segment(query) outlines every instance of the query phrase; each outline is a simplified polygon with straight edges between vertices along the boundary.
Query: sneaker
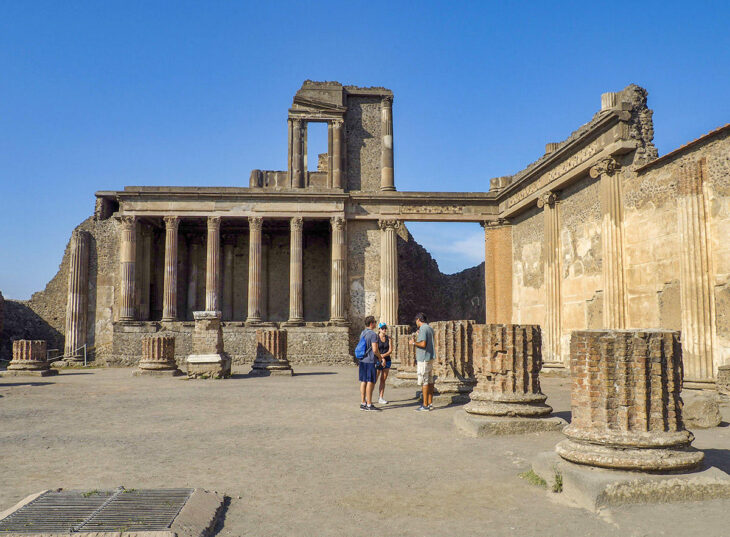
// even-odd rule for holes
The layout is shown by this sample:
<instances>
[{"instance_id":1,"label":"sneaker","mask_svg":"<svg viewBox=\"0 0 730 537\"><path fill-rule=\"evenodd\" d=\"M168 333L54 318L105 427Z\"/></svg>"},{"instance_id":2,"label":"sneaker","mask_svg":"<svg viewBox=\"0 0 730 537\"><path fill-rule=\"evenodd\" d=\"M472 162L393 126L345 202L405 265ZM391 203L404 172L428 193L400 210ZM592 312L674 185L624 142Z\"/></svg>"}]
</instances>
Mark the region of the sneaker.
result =
<instances>
[{"instance_id":1,"label":"sneaker","mask_svg":"<svg viewBox=\"0 0 730 537\"><path fill-rule=\"evenodd\" d=\"M378 401L380 405L381 404L388 404L388 401L381 397L380 397Z\"/></svg>"},{"instance_id":2,"label":"sneaker","mask_svg":"<svg viewBox=\"0 0 730 537\"><path fill-rule=\"evenodd\" d=\"M415 411L424 412L429 412L431 408L425 407L421 405L416 409L415 410Z\"/></svg>"},{"instance_id":3,"label":"sneaker","mask_svg":"<svg viewBox=\"0 0 730 537\"><path fill-rule=\"evenodd\" d=\"M430 411L433 410L433 404L429 404L431 405L428 405L427 409Z\"/></svg>"},{"instance_id":4,"label":"sneaker","mask_svg":"<svg viewBox=\"0 0 730 537\"><path fill-rule=\"evenodd\" d=\"M381 410L373 405L369 405L371 406L366 406L365 410L368 411L377 411Z\"/></svg>"},{"instance_id":5,"label":"sneaker","mask_svg":"<svg viewBox=\"0 0 730 537\"><path fill-rule=\"evenodd\" d=\"M360 408L361 411L367 410L367 407L365 403L361 403Z\"/></svg>"}]
</instances>

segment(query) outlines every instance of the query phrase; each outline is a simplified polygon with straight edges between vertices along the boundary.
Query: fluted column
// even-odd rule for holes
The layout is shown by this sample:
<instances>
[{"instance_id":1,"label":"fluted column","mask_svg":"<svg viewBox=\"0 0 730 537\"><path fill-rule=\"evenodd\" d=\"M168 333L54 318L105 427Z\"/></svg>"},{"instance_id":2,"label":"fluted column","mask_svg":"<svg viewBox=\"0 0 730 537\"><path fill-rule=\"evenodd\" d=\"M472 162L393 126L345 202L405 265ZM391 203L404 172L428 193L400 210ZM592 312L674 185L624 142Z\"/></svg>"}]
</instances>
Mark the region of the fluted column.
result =
<instances>
[{"instance_id":1,"label":"fluted column","mask_svg":"<svg viewBox=\"0 0 730 537\"><path fill-rule=\"evenodd\" d=\"M543 348L544 366L549 367L564 367L565 364L561 357L561 282L560 259L560 223L558 210L557 195L553 192L549 192L542 195L538 200L538 207L543 208L544 216L544 246L545 250L544 273L546 298L545 309L545 329L543 333Z\"/></svg>"},{"instance_id":2,"label":"fluted column","mask_svg":"<svg viewBox=\"0 0 730 537\"><path fill-rule=\"evenodd\" d=\"M205 305L206 311L219 311L220 305L219 295L220 291L220 228L221 218L216 216L210 216L207 220L207 245L206 268L206 301Z\"/></svg>"},{"instance_id":3,"label":"fluted column","mask_svg":"<svg viewBox=\"0 0 730 537\"><path fill-rule=\"evenodd\" d=\"M262 257L262 227L263 219L260 217L248 217L250 237L249 242L248 307L248 312L247 323L258 323L262 321L261 314L261 279Z\"/></svg>"},{"instance_id":4,"label":"fluted column","mask_svg":"<svg viewBox=\"0 0 730 537\"><path fill-rule=\"evenodd\" d=\"M711 383L714 376L713 351L715 307L712 285L711 262L706 203L703 185L704 159L699 162L686 165L679 169L677 182L678 224L680 239L680 291L682 342L685 383Z\"/></svg>"},{"instance_id":5,"label":"fluted column","mask_svg":"<svg viewBox=\"0 0 730 537\"><path fill-rule=\"evenodd\" d=\"M332 234L331 247L331 292L330 321L334 324L345 324L347 321L346 309L347 289L347 262L346 221L343 217L339 216L331 219Z\"/></svg>"},{"instance_id":6,"label":"fluted column","mask_svg":"<svg viewBox=\"0 0 730 537\"><path fill-rule=\"evenodd\" d=\"M485 231L485 300L486 320L487 324L510 324L512 320L512 241L511 228L505 219L487 221L482 224Z\"/></svg>"},{"instance_id":7,"label":"fluted column","mask_svg":"<svg viewBox=\"0 0 730 537\"><path fill-rule=\"evenodd\" d=\"M380 321L385 323L389 326L397 324L398 320L398 267L397 244L397 230L400 226L399 220L380 220L379 225L381 232L381 264L380 287Z\"/></svg>"},{"instance_id":8,"label":"fluted column","mask_svg":"<svg viewBox=\"0 0 730 537\"><path fill-rule=\"evenodd\" d=\"M590 169L590 176L595 179L600 177L602 220L601 238L602 246L603 306L603 326L607 329L622 329L626 327L626 294L623 270L623 229L621 187L620 175L618 172L620 165L612 156L601 161Z\"/></svg>"},{"instance_id":9,"label":"fluted column","mask_svg":"<svg viewBox=\"0 0 730 537\"><path fill-rule=\"evenodd\" d=\"M236 236L232 234L227 234L222 237L223 245L223 280L222 303L222 312L223 320L233 320L233 287L234 265L234 249Z\"/></svg>"},{"instance_id":10,"label":"fluted column","mask_svg":"<svg viewBox=\"0 0 730 537\"><path fill-rule=\"evenodd\" d=\"M381 118L382 142L381 165L381 190L386 191L391 191L395 190L394 181L394 171L393 166L394 160L393 137L392 104L393 100L393 96L387 96L382 99Z\"/></svg>"},{"instance_id":11,"label":"fluted column","mask_svg":"<svg viewBox=\"0 0 730 537\"><path fill-rule=\"evenodd\" d=\"M302 325L304 320L303 313L303 220L301 217L293 217L290 222L291 231L290 246L290 294L289 319L287 324L292 325Z\"/></svg>"},{"instance_id":12,"label":"fluted column","mask_svg":"<svg viewBox=\"0 0 730 537\"><path fill-rule=\"evenodd\" d=\"M75 229L71 237L68 284L65 333L64 357L77 357L80 353L76 351L86 343L86 334L89 260L89 234L85 231Z\"/></svg>"},{"instance_id":13,"label":"fluted column","mask_svg":"<svg viewBox=\"0 0 730 537\"><path fill-rule=\"evenodd\" d=\"M291 176L291 183L293 188L303 188L303 171L302 138L302 120L298 119L291 119L292 129L292 146L291 151L292 155Z\"/></svg>"},{"instance_id":14,"label":"fluted column","mask_svg":"<svg viewBox=\"0 0 730 537\"><path fill-rule=\"evenodd\" d=\"M189 265L188 272L187 314L188 319L193 319L193 312L199 310L198 305L198 280L199 276L198 261L200 249L202 245L202 241L199 235L195 234L188 237L188 243L189 247L188 256Z\"/></svg>"},{"instance_id":15,"label":"fluted column","mask_svg":"<svg viewBox=\"0 0 730 537\"><path fill-rule=\"evenodd\" d=\"M332 184L333 188L343 188L342 173L342 150L343 132L344 120L334 120L332 123L332 138L333 142L332 161Z\"/></svg>"},{"instance_id":16,"label":"fluted column","mask_svg":"<svg viewBox=\"0 0 730 537\"><path fill-rule=\"evenodd\" d=\"M121 282L120 283L120 309L119 320L124 321L128 321L135 320L135 275L136 253L136 220L134 216L120 216L121 226L120 267Z\"/></svg>"},{"instance_id":17,"label":"fluted column","mask_svg":"<svg viewBox=\"0 0 730 537\"><path fill-rule=\"evenodd\" d=\"M139 261L139 309L138 320L145 321L149 320L150 314L150 295L151 273L152 247L152 231L149 226L143 225L140 229L141 246L140 251L141 258Z\"/></svg>"},{"instance_id":18,"label":"fluted column","mask_svg":"<svg viewBox=\"0 0 730 537\"><path fill-rule=\"evenodd\" d=\"M163 296L163 310L162 321L174 321L178 319L177 306L178 255L178 231L180 218L176 216L165 216L164 219L166 232L165 237L164 279Z\"/></svg>"}]
</instances>

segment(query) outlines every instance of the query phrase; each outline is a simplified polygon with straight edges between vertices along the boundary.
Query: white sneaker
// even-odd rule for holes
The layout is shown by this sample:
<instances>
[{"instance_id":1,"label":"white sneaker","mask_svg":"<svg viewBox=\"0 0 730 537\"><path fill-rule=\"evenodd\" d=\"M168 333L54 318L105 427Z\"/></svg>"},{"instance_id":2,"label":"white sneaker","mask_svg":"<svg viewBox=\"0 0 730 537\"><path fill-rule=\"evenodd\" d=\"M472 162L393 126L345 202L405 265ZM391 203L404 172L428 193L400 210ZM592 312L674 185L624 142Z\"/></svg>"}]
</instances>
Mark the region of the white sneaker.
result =
<instances>
[{"instance_id":1,"label":"white sneaker","mask_svg":"<svg viewBox=\"0 0 730 537\"><path fill-rule=\"evenodd\" d=\"M378 401L379 404L388 404L388 401L381 397L380 397Z\"/></svg>"}]
</instances>

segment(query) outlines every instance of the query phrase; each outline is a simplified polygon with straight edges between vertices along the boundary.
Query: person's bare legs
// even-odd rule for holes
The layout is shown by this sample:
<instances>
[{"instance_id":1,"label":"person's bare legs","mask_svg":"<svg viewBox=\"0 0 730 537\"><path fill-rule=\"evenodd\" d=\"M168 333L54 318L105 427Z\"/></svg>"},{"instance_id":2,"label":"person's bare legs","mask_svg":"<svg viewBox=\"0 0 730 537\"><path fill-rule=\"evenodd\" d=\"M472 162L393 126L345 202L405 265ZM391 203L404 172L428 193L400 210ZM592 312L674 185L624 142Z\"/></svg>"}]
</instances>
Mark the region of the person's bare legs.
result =
<instances>
[{"instance_id":1,"label":"person's bare legs","mask_svg":"<svg viewBox=\"0 0 730 537\"><path fill-rule=\"evenodd\" d=\"M367 405L370 406L372 405L372 394L374 390L374 385L376 385L372 382L368 382L366 383L365 392L365 400Z\"/></svg>"},{"instance_id":2,"label":"person's bare legs","mask_svg":"<svg viewBox=\"0 0 730 537\"><path fill-rule=\"evenodd\" d=\"M361 404L365 404L366 400L366 382L360 382Z\"/></svg>"},{"instance_id":3,"label":"person's bare legs","mask_svg":"<svg viewBox=\"0 0 730 537\"><path fill-rule=\"evenodd\" d=\"M429 385L427 384L423 384L422 387L422 406L427 408L428 404L428 391Z\"/></svg>"},{"instance_id":4,"label":"person's bare legs","mask_svg":"<svg viewBox=\"0 0 730 537\"><path fill-rule=\"evenodd\" d=\"M379 394L379 398L384 399L384 394L385 386L389 371L389 369L383 369L381 374L380 377ZM376 380L377 382L377 378L376 376Z\"/></svg>"},{"instance_id":5,"label":"person's bare legs","mask_svg":"<svg viewBox=\"0 0 730 537\"><path fill-rule=\"evenodd\" d=\"M432 405L433 401L434 388L434 384L427 384L429 385L425 386L424 385L425 391L427 393L428 403L424 406L428 406Z\"/></svg>"}]
</instances>

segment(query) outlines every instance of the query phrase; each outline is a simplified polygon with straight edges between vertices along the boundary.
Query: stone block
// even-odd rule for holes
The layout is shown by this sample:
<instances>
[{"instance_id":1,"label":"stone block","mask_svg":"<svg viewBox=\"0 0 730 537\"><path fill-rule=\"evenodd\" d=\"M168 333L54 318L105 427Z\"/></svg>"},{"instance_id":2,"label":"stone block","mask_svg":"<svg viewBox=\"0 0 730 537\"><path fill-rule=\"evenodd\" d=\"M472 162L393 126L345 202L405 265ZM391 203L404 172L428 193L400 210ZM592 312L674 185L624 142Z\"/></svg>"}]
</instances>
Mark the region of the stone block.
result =
<instances>
[{"instance_id":1,"label":"stone block","mask_svg":"<svg viewBox=\"0 0 730 537\"><path fill-rule=\"evenodd\" d=\"M47 360L46 341L42 340L15 340L13 343L13 352L12 359L7 368L7 371L2 372L2 376L49 376L58 374L58 370L49 368L51 367Z\"/></svg>"},{"instance_id":2,"label":"stone block","mask_svg":"<svg viewBox=\"0 0 730 537\"><path fill-rule=\"evenodd\" d=\"M396 335L398 352L399 366L393 383L394 387L411 387L416 386L417 377L416 370L415 347L409 344L409 340L413 337L411 334L404 333Z\"/></svg>"},{"instance_id":3,"label":"stone block","mask_svg":"<svg viewBox=\"0 0 730 537\"><path fill-rule=\"evenodd\" d=\"M682 395L684 404L682 409L684 425L688 428L692 429L699 428L711 428L720 425L722 418L720 411L718 398L714 392L697 392L685 390Z\"/></svg>"},{"instance_id":4,"label":"stone block","mask_svg":"<svg viewBox=\"0 0 730 537\"><path fill-rule=\"evenodd\" d=\"M503 416L488 416L459 411L454 414L454 423L457 429L466 436L473 437L482 437L496 435L508 435L547 431L561 431L568 423L561 418L553 416L532 418Z\"/></svg>"},{"instance_id":5,"label":"stone block","mask_svg":"<svg viewBox=\"0 0 730 537\"><path fill-rule=\"evenodd\" d=\"M726 395L730 395L730 365L726 365L718 367L717 380L717 389L719 393Z\"/></svg>"},{"instance_id":6,"label":"stone block","mask_svg":"<svg viewBox=\"0 0 730 537\"><path fill-rule=\"evenodd\" d=\"M189 378L228 378L231 373L231 360L224 352L220 310L194 312L195 326L192 337L192 354L187 357L187 374Z\"/></svg>"},{"instance_id":7,"label":"stone block","mask_svg":"<svg viewBox=\"0 0 730 537\"><path fill-rule=\"evenodd\" d=\"M256 376L263 376L278 375L293 376L293 371L287 359L287 331L275 329L258 329L256 332L256 357L250 374Z\"/></svg>"}]
</instances>

